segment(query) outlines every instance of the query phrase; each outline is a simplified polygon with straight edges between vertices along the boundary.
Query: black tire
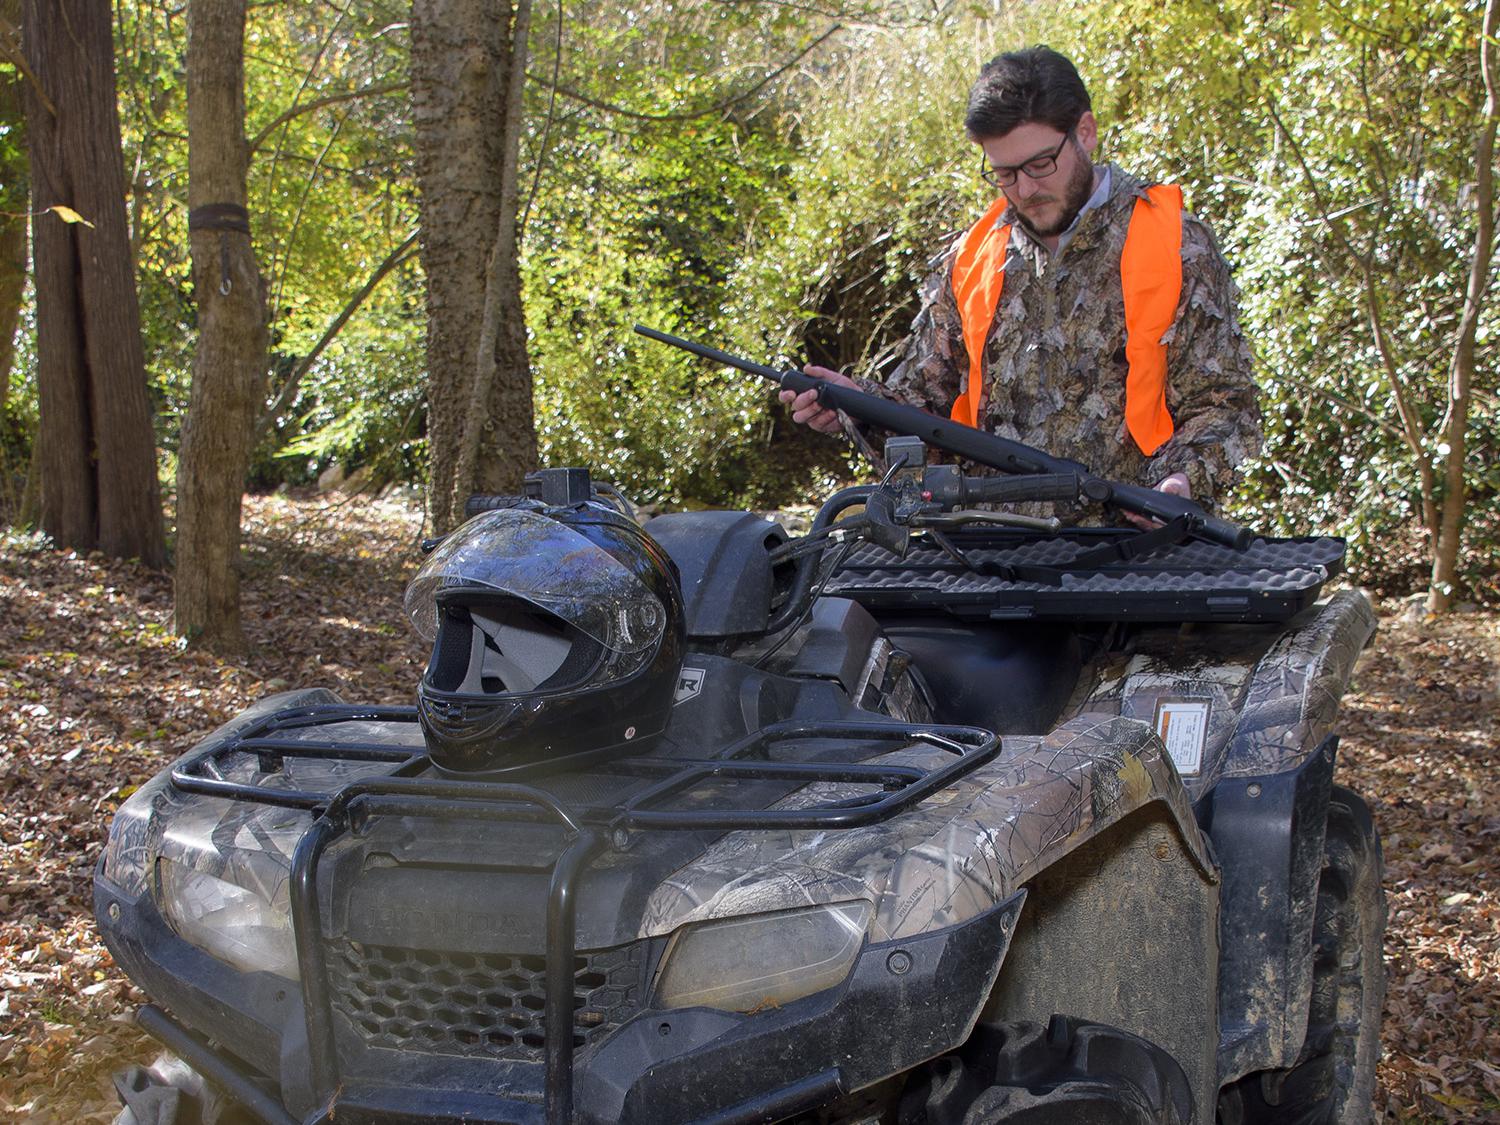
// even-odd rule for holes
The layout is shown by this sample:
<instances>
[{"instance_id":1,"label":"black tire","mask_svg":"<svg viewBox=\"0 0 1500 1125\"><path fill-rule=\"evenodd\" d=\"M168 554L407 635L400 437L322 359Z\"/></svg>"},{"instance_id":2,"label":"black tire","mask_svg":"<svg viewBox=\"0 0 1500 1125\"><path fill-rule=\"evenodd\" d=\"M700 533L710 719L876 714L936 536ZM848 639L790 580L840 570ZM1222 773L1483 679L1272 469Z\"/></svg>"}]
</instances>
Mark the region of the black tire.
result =
<instances>
[{"instance_id":1,"label":"black tire","mask_svg":"<svg viewBox=\"0 0 1500 1125\"><path fill-rule=\"evenodd\" d=\"M1368 808L1356 794L1335 785L1330 800L1313 938L1313 982L1306 1037L1296 1065L1287 1069L1252 1075L1239 1084L1245 1125L1367 1125L1371 1120L1385 991L1383 940L1386 917L1381 849Z\"/></svg>"}]
</instances>

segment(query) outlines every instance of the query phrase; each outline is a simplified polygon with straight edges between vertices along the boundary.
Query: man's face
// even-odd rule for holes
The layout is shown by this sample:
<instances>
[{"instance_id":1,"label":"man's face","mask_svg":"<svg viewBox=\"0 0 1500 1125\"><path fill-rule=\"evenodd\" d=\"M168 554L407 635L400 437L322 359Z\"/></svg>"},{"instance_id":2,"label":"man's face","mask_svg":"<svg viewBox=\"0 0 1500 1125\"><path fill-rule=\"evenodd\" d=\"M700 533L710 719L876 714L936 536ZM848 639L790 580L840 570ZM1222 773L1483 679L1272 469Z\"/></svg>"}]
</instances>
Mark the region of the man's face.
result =
<instances>
[{"instance_id":1,"label":"man's face","mask_svg":"<svg viewBox=\"0 0 1500 1125\"><path fill-rule=\"evenodd\" d=\"M984 139L980 144L989 163L998 169L1018 169L1035 159L1056 153L1056 166L1048 175L1036 176L1018 170L1014 183L1001 188L1018 221L1039 238L1055 238L1067 229L1092 194L1095 179L1090 157L1098 142L1093 114L1085 113L1070 135L1038 122L1024 123L1001 137Z\"/></svg>"}]
</instances>

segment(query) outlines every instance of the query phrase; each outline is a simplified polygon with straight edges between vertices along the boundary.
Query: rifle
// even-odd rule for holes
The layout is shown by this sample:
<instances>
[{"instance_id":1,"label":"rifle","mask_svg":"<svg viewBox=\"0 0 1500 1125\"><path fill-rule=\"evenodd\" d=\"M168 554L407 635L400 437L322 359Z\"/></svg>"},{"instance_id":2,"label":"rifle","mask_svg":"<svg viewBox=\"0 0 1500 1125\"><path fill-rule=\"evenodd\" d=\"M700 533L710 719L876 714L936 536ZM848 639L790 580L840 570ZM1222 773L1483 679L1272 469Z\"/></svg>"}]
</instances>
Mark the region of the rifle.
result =
<instances>
[{"instance_id":1,"label":"rifle","mask_svg":"<svg viewBox=\"0 0 1500 1125\"><path fill-rule=\"evenodd\" d=\"M791 369L780 371L717 349L636 324L634 332L705 358L766 378L783 389L799 392L816 389L820 405L840 410L857 420L894 433L912 435L962 458L1012 475L1067 474L1077 479L1079 497L1101 504L1112 504L1121 510L1164 521L1185 520L1190 535L1239 550L1247 548L1254 537L1249 529L1208 515L1200 506L1188 499L1142 486L1109 480L1095 475L1079 462L1053 457L1037 449L913 407L894 402Z\"/></svg>"}]
</instances>

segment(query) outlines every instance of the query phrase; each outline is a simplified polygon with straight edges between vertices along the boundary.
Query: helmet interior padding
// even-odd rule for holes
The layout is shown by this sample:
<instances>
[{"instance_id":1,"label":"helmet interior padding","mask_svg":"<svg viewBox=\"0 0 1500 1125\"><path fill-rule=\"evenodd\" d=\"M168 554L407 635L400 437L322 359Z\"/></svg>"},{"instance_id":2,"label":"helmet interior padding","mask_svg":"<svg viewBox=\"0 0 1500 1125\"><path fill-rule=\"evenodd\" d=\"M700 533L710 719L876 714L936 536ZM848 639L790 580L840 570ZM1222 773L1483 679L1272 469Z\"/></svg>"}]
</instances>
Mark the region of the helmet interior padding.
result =
<instances>
[{"instance_id":1,"label":"helmet interior padding","mask_svg":"<svg viewBox=\"0 0 1500 1125\"><path fill-rule=\"evenodd\" d=\"M440 690L468 693L515 693L547 688L562 689L586 679L603 657L603 646L575 628L529 605L486 606L483 611L457 607L447 610L447 628L441 629L430 666L431 684Z\"/></svg>"}]
</instances>

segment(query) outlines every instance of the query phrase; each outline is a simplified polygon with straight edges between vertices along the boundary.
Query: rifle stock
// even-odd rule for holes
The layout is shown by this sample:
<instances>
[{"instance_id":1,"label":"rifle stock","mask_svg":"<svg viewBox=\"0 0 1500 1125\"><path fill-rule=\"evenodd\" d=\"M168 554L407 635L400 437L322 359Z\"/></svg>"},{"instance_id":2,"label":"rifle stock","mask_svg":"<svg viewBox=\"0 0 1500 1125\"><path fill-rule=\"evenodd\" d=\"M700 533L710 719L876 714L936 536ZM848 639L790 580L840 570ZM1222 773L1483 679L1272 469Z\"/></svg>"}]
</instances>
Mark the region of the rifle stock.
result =
<instances>
[{"instance_id":1,"label":"rifle stock","mask_svg":"<svg viewBox=\"0 0 1500 1125\"><path fill-rule=\"evenodd\" d=\"M1186 516L1192 524L1195 536L1236 549L1245 549L1254 537L1248 529L1208 515L1201 507L1189 499L1137 485L1106 480L1089 472L1081 463L1052 456L1034 448L931 413L789 369L780 371L717 349L637 324L634 329L637 333L725 365L756 374L794 392L817 390L819 404L842 411L858 421L895 433L908 434L962 458L1011 474L1065 473L1078 476L1081 494L1096 502L1112 504L1125 511L1165 521Z\"/></svg>"}]
</instances>

